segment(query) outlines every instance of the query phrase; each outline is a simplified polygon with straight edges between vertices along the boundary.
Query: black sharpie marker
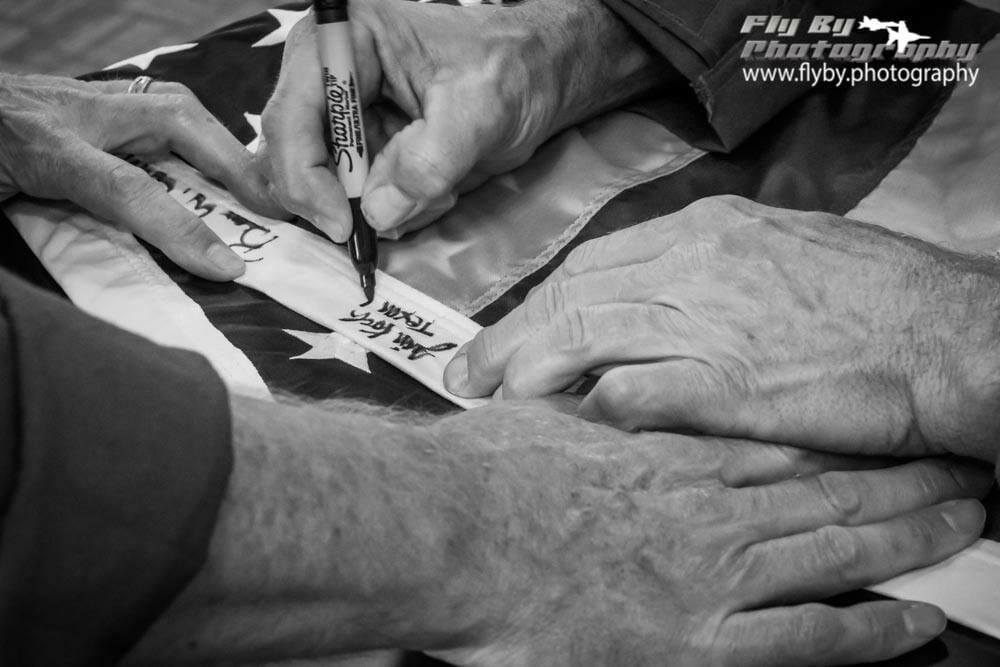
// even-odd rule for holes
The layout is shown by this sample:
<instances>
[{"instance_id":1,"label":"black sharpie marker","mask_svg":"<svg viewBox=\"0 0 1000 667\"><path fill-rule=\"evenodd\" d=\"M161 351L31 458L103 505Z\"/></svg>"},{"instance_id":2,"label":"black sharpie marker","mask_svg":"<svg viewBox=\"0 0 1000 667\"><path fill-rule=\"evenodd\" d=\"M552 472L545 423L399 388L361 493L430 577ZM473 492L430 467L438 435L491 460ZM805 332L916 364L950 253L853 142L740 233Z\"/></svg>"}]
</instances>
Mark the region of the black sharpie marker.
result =
<instances>
[{"instance_id":1,"label":"black sharpie marker","mask_svg":"<svg viewBox=\"0 0 1000 667\"><path fill-rule=\"evenodd\" d=\"M340 181L348 196L354 229L347 243L351 260L359 274L361 285L368 303L374 299L375 275L378 260L377 237L361 211L360 202L364 184L369 172L369 156L366 150L363 118L346 0L312 0L317 26L319 54L325 92L331 139L330 152Z\"/></svg>"}]
</instances>

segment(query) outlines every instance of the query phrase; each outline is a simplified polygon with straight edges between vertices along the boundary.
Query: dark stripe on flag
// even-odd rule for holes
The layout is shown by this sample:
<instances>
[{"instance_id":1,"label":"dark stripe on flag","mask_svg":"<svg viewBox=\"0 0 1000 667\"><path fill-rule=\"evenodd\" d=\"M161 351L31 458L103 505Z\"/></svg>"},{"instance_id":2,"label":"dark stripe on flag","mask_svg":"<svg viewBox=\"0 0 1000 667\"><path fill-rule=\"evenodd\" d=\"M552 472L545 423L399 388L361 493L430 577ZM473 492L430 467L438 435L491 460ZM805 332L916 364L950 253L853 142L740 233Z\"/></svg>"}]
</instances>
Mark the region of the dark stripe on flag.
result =
<instances>
[{"instance_id":1,"label":"dark stripe on flag","mask_svg":"<svg viewBox=\"0 0 1000 667\"><path fill-rule=\"evenodd\" d=\"M370 374L338 359L293 359L309 351L310 346L284 330L328 334L327 329L256 290L236 283L217 283L198 278L177 267L160 251L144 243L154 260L188 297L197 303L213 326L246 355L271 390L314 400L346 398L370 401L382 405L439 414L455 410L455 406L375 355L367 354Z\"/></svg>"},{"instance_id":2,"label":"dark stripe on flag","mask_svg":"<svg viewBox=\"0 0 1000 667\"><path fill-rule=\"evenodd\" d=\"M36 286L65 298L66 295L35 255L31 251L27 244L7 216L0 209L0 266L21 277Z\"/></svg>"}]
</instances>

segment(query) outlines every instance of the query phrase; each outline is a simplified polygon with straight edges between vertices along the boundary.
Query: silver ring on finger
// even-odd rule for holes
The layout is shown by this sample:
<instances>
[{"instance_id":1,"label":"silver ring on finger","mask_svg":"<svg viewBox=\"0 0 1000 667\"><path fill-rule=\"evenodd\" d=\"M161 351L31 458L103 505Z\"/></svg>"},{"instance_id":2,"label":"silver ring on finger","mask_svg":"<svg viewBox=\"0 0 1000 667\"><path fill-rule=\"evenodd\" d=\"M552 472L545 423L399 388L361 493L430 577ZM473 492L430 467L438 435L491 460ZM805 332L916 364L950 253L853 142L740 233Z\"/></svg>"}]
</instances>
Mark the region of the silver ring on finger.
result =
<instances>
[{"instance_id":1,"label":"silver ring on finger","mask_svg":"<svg viewBox=\"0 0 1000 667\"><path fill-rule=\"evenodd\" d=\"M145 75L140 75L131 82L126 92L128 94L141 94L146 93L148 89L154 80L152 77Z\"/></svg>"}]
</instances>

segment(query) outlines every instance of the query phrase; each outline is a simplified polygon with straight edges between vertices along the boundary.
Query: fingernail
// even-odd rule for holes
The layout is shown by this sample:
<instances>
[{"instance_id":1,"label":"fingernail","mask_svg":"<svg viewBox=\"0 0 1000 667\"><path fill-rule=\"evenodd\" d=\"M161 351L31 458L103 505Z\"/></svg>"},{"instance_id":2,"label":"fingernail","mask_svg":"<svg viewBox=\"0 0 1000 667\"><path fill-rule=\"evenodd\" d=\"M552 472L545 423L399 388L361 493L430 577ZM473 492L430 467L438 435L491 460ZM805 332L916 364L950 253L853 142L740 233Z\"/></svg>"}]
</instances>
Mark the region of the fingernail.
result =
<instances>
[{"instance_id":1,"label":"fingernail","mask_svg":"<svg viewBox=\"0 0 1000 667\"><path fill-rule=\"evenodd\" d=\"M464 349L460 349L459 351L447 366L444 373L444 383L447 390L455 395L464 396L463 392L468 390L468 363L467 354Z\"/></svg>"},{"instance_id":2,"label":"fingernail","mask_svg":"<svg viewBox=\"0 0 1000 667\"><path fill-rule=\"evenodd\" d=\"M947 624L947 620L943 612L938 608L928 605L921 604L911 606L903 612L905 626L908 633L915 636L928 638L937 636L943 632Z\"/></svg>"},{"instance_id":3,"label":"fingernail","mask_svg":"<svg viewBox=\"0 0 1000 667\"><path fill-rule=\"evenodd\" d=\"M230 248L220 243L214 243L209 246L206 256L214 265L227 274L237 276L242 275L245 268L243 260L236 255Z\"/></svg>"},{"instance_id":4,"label":"fingernail","mask_svg":"<svg viewBox=\"0 0 1000 667\"><path fill-rule=\"evenodd\" d=\"M377 230L387 230L398 226L407 219L416 207L416 202L392 184L377 188L364 198L363 211L370 225Z\"/></svg>"},{"instance_id":5,"label":"fingernail","mask_svg":"<svg viewBox=\"0 0 1000 667\"><path fill-rule=\"evenodd\" d=\"M981 532L985 518L985 510L978 502L958 500L948 503L942 511L944 519L955 532L963 534Z\"/></svg>"},{"instance_id":6,"label":"fingernail","mask_svg":"<svg viewBox=\"0 0 1000 667\"><path fill-rule=\"evenodd\" d=\"M317 214L312 217L311 223L325 235L337 243L342 243L346 242L350 235L350 226L342 221L332 218L322 214Z\"/></svg>"}]
</instances>

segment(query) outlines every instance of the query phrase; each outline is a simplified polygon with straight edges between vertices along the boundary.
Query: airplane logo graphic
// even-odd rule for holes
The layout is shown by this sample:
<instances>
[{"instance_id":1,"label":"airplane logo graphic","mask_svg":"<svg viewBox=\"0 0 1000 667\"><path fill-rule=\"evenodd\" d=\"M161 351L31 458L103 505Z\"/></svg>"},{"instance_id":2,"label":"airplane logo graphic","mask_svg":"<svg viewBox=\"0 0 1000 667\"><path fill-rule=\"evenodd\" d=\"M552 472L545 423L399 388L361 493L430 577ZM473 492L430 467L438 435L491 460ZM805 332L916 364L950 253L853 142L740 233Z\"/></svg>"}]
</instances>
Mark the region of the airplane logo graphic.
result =
<instances>
[{"instance_id":1,"label":"airplane logo graphic","mask_svg":"<svg viewBox=\"0 0 1000 667\"><path fill-rule=\"evenodd\" d=\"M903 51L913 42L931 38L928 36L918 34L910 31L905 21L891 22L885 22L865 16L858 27L871 31L884 30L888 31L888 39L885 45L889 46L896 45L897 53Z\"/></svg>"}]
</instances>

